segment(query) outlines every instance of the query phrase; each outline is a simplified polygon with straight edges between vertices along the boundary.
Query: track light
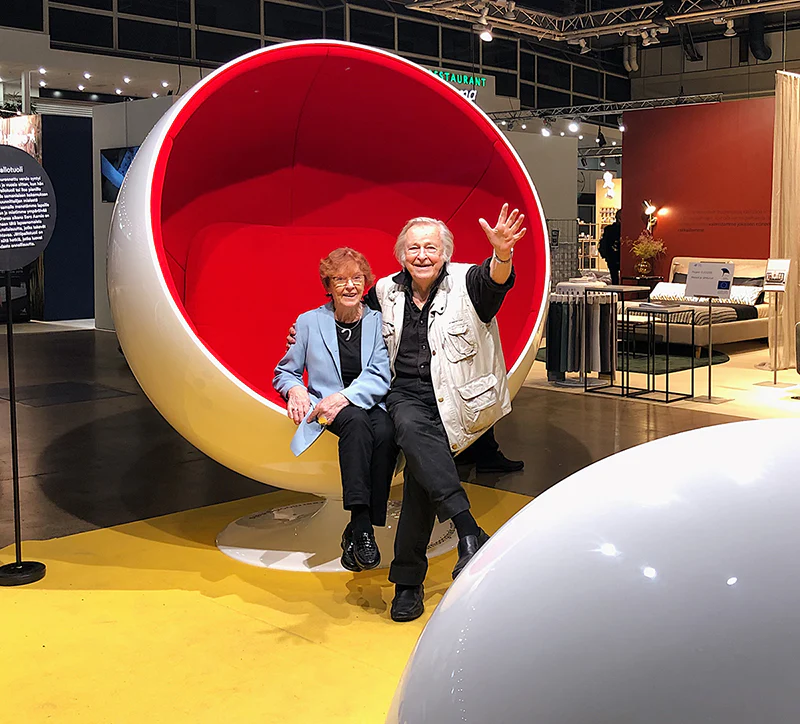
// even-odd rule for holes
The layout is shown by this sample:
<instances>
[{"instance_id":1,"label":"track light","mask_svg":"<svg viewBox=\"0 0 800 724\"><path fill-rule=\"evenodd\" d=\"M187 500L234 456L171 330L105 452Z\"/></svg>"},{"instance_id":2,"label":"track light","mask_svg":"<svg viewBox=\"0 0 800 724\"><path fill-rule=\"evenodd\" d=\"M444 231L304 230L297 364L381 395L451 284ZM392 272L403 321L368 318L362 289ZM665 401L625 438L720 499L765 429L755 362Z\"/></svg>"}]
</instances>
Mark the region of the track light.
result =
<instances>
[{"instance_id":1,"label":"track light","mask_svg":"<svg viewBox=\"0 0 800 724\"><path fill-rule=\"evenodd\" d=\"M39 74L41 74L43 75L47 73L47 71L44 67L40 67L38 70Z\"/></svg>"},{"instance_id":2,"label":"track light","mask_svg":"<svg viewBox=\"0 0 800 724\"><path fill-rule=\"evenodd\" d=\"M626 127L624 123L623 116L620 115L617 120L618 124L618 127L619 131L624 133L626 131Z\"/></svg>"},{"instance_id":3,"label":"track light","mask_svg":"<svg viewBox=\"0 0 800 724\"><path fill-rule=\"evenodd\" d=\"M727 26L723 36L728 37L736 37L736 32L734 28L734 20L730 19L726 21Z\"/></svg>"},{"instance_id":4,"label":"track light","mask_svg":"<svg viewBox=\"0 0 800 724\"><path fill-rule=\"evenodd\" d=\"M117 95L121 95L122 94L122 90L118 88L114 90Z\"/></svg>"},{"instance_id":5,"label":"track light","mask_svg":"<svg viewBox=\"0 0 800 724\"><path fill-rule=\"evenodd\" d=\"M561 131L560 134L561 137L564 137L565 136L565 132L563 131Z\"/></svg>"},{"instance_id":6,"label":"track light","mask_svg":"<svg viewBox=\"0 0 800 724\"><path fill-rule=\"evenodd\" d=\"M597 145L601 148L607 145L606 139L599 126L598 127L596 141Z\"/></svg>"},{"instance_id":7,"label":"track light","mask_svg":"<svg viewBox=\"0 0 800 724\"><path fill-rule=\"evenodd\" d=\"M578 132L580 128L579 124L576 120L572 120L569 124L568 126L568 130L572 133L576 133Z\"/></svg>"},{"instance_id":8,"label":"track light","mask_svg":"<svg viewBox=\"0 0 800 724\"><path fill-rule=\"evenodd\" d=\"M657 210L655 205L653 205L651 201L645 200L643 203L644 211L649 217L656 213Z\"/></svg>"},{"instance_id":9,"label":"track light","mask_svg":"<svg viewBox=\"0 0 800 724\"><path fill-rule=\"evenodd\" d=\"M587 43L585 39L581 38L579 42L580 50L580 54L588 54L591 50Z\"/></svg>"},{"instance_id":10,"label":"track light","mask_svg":"<svg viewBox=\"0 0 800 724\"><path fill-rule=\"evenodd\" d=\"M47 84L44 80L40 80L39 82L39 86L42 87L46 87L47 85Z\"/></svg>"},{"instance_id":11,"label":"track light","mask_svg":"<svg viewBox=\"0 0 800 724\"><path fill-rule=\"evenodd\" d=\"M126 75L123 79L124 83L128 84L131 82L131 78L127 76Z\"/></svg>"},{"instance_id":12,"label":"track light","mask_svg":"<svg viewBox=\"0 0 800 724\"><path fill-rule=\"evenodd\" d=\"M541 134L545 137L550 137L552 134L551 129L546 125L544 125L541 130Z\"/></svg>"},{"instance_id":13,"label":"track light","mask_svg":"<svg viewBox=\"0 0 800 724\"><path fill-rule=\"evenodd\" d=\"M601 168L605 168L606 166L606 162L604 157L601 159L599 164Z\"/></svg>"},{"instance_id":14,"label":"track light","mask_svg":"<svg viewBox=\"0 0 800 724\"><path fill-rule=\"evenodd\" d=\"M77 86L79 91L83 91L85 90L85 86L81 84Z\"/></svg>"},{"instance_id":15,"label":"track light","mask_svg":"<svg viewBox=\"0 0 800 724\"><path fill-rule=\"evenodd\" d=\"M581 164L584 168L588 167L588 165L587 161L585 157L581 156L580 160Z\"/></svg>"},{"instance_id":16,"label":"track light","mask_svg":"<svg viewBox=\"0 0 800 724\"><path fill-rule=\"evenodd\" d=\"M514 122L513 120L508 123L508 130L511 131L514 129L515 125L515 120Z\"/></svg>"},{"instance_id":17,"label":"track light","mask_svg":"<svg viewBox=\"0 0 800 724\"><path fill-rule=\"evenodd\" d=\"M491 42L493 39L492 31L490 26L487 26L480 32L479 36L480 40L484 42Z\"/></svg>"},{"instance_id":18,"label":"track light","mask_svg":"<svg viewBox=\"0 0 800 724\"><path fill-rule=\"evenodd\" d=\"M500 122L502 126L508 125L506 124L508 123L504 120L503 120Z\"/></svg>"},{"instance_id":19,"label":"track light","mask_svg":"<svg viewBox=\"0 0 800 724\"><path fill-rule=\"evenodd\" d=\"M521 128L524 130L528 129L527 128L527 126L524 122L522 125L521 123Z\"/></svg>"},{"instance_id":20,"label":"track light","mask_svg":"<svg viewBox=\"0 0 800 724\"><path fill-rule=\"evenodd\" d=\"M484 7L478 22L473 26L473 30L479 34L480 39L484 42L491 42L493 38L491 27L488 23L487 18L489 9L488 5Z\"/></svg>"},{"instance_id":21,"label":"track light","mask_svg":"<svg viewBox=\"0 0 800 724\"><path fill-rule=\"evenodd\" d=\"M578 136L578 140L583 140L584 138L584 137L582 134Z\"/></svg>"},{"instance_id":22,"label":"track light","mask_svg":"<svg viewBox=\"0 0 800 724\"><path fill-rule=\"evenodd\" d=\"M515 0L507 0L506 9L504 13L504 17L508 20L516 20L517 14L515 8Z\"/></svg>"},{"instance_id":23,"label":"track light","mask_svg":"<svg viewBox=\"0 0 800 724\"><path fill-rule=\"evenodd\" d=\"M162 81L161 84L163 88L167 88L169 85L170 84L166 81Z\"/></svg>"},{"instance_id":24,"label":"track light","mask_svg":"<svg viewBox=\"0 0 800 724\"><path fill-rule=\"evenodd\" d=\"M154 92L151 94L153 98L156 98L160 95L156 92Z\"/></svg>"}]
</instances>

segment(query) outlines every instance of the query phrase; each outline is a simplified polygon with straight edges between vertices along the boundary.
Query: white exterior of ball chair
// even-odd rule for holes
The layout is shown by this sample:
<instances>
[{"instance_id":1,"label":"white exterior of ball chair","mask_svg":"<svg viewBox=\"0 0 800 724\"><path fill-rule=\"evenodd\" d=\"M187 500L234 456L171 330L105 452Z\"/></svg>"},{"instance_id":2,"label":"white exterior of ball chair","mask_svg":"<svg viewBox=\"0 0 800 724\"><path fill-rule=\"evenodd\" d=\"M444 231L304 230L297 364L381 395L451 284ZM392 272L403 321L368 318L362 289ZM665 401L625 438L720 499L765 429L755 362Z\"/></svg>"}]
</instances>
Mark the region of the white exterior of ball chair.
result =
<instances>
[{"instance_id":1,"label":"white exterior of ball chair","mask_svg":"<svg viewBox=\"0 0 800 724\"><path fill-rule=\"evenodd\" d=\"M156 160L172 122L199 88L230 66L257 55L270 53L281 45L253 52L224 66L190 89L159 121L137 153L121 189L113 217L109 243L108 282L111 307L119 339L129 365L145 393L168 422L191 443L222 464L251 478L283 488L330 497L342 496L335 436L326 434L298 459L293 456L288 447L296 428L286 416L285 409L264 398L226 369L194 333L169 291L155 250L151 217L151 194ZM524 352L512 364L509 383L512 395L519 389L534 359L542 333L545 304L543 299L535 326ZM387 53L382 54L417 68L414 64ZM457 91L439 78L444 88L457 96ZM497 137L514 153L504 136L497 130ZM305 41L296 45L333 41ZM549 280L549 256L546 274Z\"/></svg>"},{"instance_id":2,"label":"white exterior of ball chair","mask_svg":"<svg viewBox=\"0 0 800 724\"><path fill-rule=\"evenodd\" d=\"M548 490L509 521L471 561L432 615L407 666L387 721L391 724L485 724L783 724L800 721L800 698L796 690L800 669L800 581L797 558L800 511L800 420L747 421L710 427L654 441L597 462Z\"/></svg>"}]
</instances>

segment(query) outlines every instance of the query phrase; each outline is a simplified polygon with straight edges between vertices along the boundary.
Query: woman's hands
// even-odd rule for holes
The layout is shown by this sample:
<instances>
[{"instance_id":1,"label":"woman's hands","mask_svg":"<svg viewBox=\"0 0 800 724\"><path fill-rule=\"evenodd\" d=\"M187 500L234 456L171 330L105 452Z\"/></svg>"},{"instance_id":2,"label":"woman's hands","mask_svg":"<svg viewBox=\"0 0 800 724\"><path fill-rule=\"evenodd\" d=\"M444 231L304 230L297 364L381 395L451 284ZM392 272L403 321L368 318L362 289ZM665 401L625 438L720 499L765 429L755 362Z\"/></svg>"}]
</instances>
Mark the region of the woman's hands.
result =
<instances>
[{"instance_id":1,"label":"woman's hands","mask_svg":"<svg viewBox=\"0 0 800 724\"><path fill-rule=\"evenodd\" d=\"M342 393L333 393L320 401L312 411L309 417L312 420L316 419L323 425L330 425L341 410L351 403Z\"/></svg>"},{"instance_id":2,"label":"woman's hands","mask_svg":"<svg viewBox=\"0 0 800 724\"><path fill-rule=\"evenodd\" d=\"M307 389L300 385L298 385L289 389L287 404L287 414L297 426L301 423L307 414L310 407L310 399Z\"/></svg>"}]
</instances>

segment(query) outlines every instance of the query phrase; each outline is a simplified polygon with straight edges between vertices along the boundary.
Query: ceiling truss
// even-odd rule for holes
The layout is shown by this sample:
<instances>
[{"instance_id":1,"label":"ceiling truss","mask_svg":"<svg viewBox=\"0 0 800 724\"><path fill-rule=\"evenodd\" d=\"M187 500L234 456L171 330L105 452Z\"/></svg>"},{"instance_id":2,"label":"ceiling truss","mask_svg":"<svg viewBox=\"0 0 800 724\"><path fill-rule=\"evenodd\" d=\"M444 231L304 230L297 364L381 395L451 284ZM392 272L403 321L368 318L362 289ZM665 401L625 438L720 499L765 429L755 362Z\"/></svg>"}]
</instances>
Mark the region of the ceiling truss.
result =
<instances>
[{"instance_id":1,"label":"ceiling truss","mask_svg":"<svg viewBox=\"0 0 800 724\"><path fill-rule=\"evenodd\" d=\"M722 93L713 93L631 101L619 102L608 102L586 105L523 110L500 111L489 113L489 117L496 122L505 121L524 121L532 119L583 118L620 115L626 111L700 104L717 103L722 101Z\"/></svg>"},{"instance_id":2,"label":"ceiling truss","mask_svg":"<svg viewBox=\"0 0 800 724\"><path fill-rule=\"evenodd\" d=\"M577 44L590 38L616 34L637 36L650 31L665 32L675 25L703 22L728 20L759 12L782 12L800 8L800 0L663 0L614 9L562 16L517 6L514 0L417 0L407 4L409 8L449 19L485 25L542 40L563 41Z\"/></svg>"}]
</instances>

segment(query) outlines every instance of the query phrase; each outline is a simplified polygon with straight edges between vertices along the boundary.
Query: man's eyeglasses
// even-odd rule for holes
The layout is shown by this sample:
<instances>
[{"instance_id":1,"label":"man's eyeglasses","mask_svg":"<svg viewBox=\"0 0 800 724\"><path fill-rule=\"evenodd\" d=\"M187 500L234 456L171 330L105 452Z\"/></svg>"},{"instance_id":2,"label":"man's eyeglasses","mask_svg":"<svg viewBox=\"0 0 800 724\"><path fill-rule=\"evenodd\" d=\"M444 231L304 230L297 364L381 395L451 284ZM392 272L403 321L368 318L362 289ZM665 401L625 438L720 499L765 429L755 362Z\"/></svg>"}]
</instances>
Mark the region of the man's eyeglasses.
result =
<instances>
[{"instance_id":1,"label":"man's eyeglasses","mask_svg":"<svg viewBox=\"0 0 800 724\"><path fill-rule=\"evenodd\" d=\"M357 287L365 285L365 276L360 274L349 277L337 276L331 278L331 283L335 288L340 289L346 288L351 281Z\"/></svg>"}]
</instances>

